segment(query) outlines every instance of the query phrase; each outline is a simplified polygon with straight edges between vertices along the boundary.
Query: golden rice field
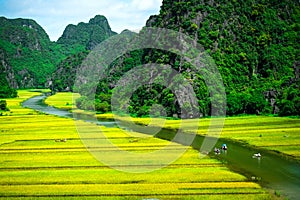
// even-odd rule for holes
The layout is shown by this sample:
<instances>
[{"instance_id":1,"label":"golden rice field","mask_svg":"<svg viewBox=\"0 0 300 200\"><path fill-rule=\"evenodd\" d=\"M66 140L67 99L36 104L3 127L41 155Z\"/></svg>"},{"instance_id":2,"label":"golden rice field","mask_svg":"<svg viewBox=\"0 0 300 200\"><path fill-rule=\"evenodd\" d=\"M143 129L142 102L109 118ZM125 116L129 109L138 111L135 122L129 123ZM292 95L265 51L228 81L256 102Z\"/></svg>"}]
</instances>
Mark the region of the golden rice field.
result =
<instances>
[{"instance_id":1,"label":"golden rice field","mask_svg":"<svg viewBox=\"0 0 300 200\"><path fill-rule=\"evenodd\" d=\"M253 116L246 116L242 117L231 117L225 118L224 125L220 133L219 137L233 140L237 140L241 142L249 145L274 151L294 158L295 159L300 160L300 119L294 119L286 117ZM211 119L200 119L199 122L195 120L191 119L192 120L186 120L182 127L185 131L189 132L189 130L194 129L198 124L197 134L206 135L210 125ZM164 126L165 128L176 129L180 127L180 120L166 120ZM134 119L138 123L145 124L149 123L149 119Z\"/></svg>"},{"instance_id":2,"label":"golden rice field","mask_svg":"<svg viewBox=\"0 0 300 200\"><path fill-rule=\"evenodd\" d=\"M80 94L76 93L64 92L58 92L60 93L56 93L56 94L49 97L45 100L45 103L51 106L53 106L62 109L70 110L76 108L76 105L74 105L75 100L80 97ZM74 98L74 102L73 100Z\"/></svg>"},{"instance_id":3,"label":"golden rice field","mask_svg":"<svg viewBox=\"0 0 300 200\"><path fill-rule=\"evenodd\" d=\"M224 127L221 122L222 128L219 133L214 133L214 128L209 126L213 119L205 118L199 120L191 119L184 120L184 124L179 120L166 120L162 124L161 120L146 118L131 118L125 117L120 119L127 121L131 120L138 124L147 125L151 124L155 126L163 127L169 129L176 129L180 128L186 132L197 132L197 134L204 136L208 134L208 130L212 131L211 135L216 135L221 138L227 138L225 139L235 140L248 145L273 151L293 158L300 161L300 118L296 119L285 117L254 116L253 116L245 116L241 117L226 117L224 120Z\"/></svg>"},{"instance_id":4,"label":"golden rice field","mask_svg":"<svg viewBox=\"0 0 300 200\"><path fill-rule=\"evenodd\" d=\"M224 126L218 136L222 138L237 140L243 143L253 146L281 153L285 155L290 156L300 161L300 118L296 119L285 117L257 116L244 116L242 117L226 117L224 120ZM208 118L203 118L199 120L190 119L188 120L184 120L184 124L179 120L171 120L169 119L165 121L147 118L131 118L131 120L139 124L148 125L151 123L151 125L172 129L178 129L179 127L188 132L195 129L198 126L197 134L206 135L212 120ZM64 108L63 103L66 102L72 102L72 93L57 93L57 94L47 99L46 103L60 108ZM98 115L98 117L105 120L114 118L114 114L109 113ZM120 118L128 122L129 118ZM73 96L78 98L78 93Z\"/></svg>"},{"instance_id":5,"label":"golden rice field","mask_svg":"<svg viewBox=\"0 0 300 200\"><path fill-rule=\"evenodd\" d=\"M242 175L230 171L220 161L207 157L199 159L199 152L190 148L177 160L168 166L148 173L129 173L114 169L101 163L92 156L82 143L79 137L73 120L43 114L20 107L20 102L38 93L26 91L19 91L19 98L7 100L10 110L0 117L0 199L34 199L38 198L51 199L148 199L152 198L159 199L259 199L271 199L269 193L257 184L248 180ZM112 143L127 151L150 152L170 142L150 137L132 141L131 133L115 128L105 128L101 128ZM110 150L104 146L98 149L104 153Z\"/></svg>"}]
</instances>

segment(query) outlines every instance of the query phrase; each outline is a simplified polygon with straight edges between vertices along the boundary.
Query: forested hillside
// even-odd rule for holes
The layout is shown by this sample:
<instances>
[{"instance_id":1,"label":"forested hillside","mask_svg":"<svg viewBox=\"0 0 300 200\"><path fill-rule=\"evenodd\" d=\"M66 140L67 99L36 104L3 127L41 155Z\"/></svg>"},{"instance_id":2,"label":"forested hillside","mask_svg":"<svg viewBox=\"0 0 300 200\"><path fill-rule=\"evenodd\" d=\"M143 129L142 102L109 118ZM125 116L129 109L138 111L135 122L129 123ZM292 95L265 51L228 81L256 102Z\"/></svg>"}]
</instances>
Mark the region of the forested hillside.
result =
<instances>
[{"instance_id":1,"label":"forested hillside","mask_svg":"<svg viewBox=\"0 0 300 200\"><path fill-rule=\"evenodd\" d=\"M106 18L102 15L98 15L91 19L90 19L88 23L84 23L82 22L77 25L68 25L64 31L63 35L59 38L57 42L61 47L65 53L69 56L58 64L55 71L47 82L47 86L51 88L53 92L58 91L73 91L73 87L76 76L76 71L80 66L82 62L86 57L91 50L99 44L108 38L112 36L118 34L111 30L110 26Z\"/></svg>"},{"instance_id":2,"label":"forested hillside","mask_svg":"<svg viewBox=\"0 0 300 200\"><path fill-rule=\"evenodd\" d=\"M299 60L300 52L299 44L300 38L299 34L300 28L300 12L299 1L295 0L272 1L272 0L261 1L211 0L207 1L201 0L176 1L164 0L159 16L151 16L147 23L147 26L161 27L176 30L187 34L194 38L208 51L215 61L222 76L226 89L228 106L227 111L228 115L246 113L252 114L265 113L278 113L284 115L300 114L299 70L300 66ZM167 58L164 62L168 63L172 60ZM152 62L158 60L154 58ZM203 101L210 101L207 99Z\"/></svg>"},{"instance_id":3,"label":"forested hillside","mask_svg":"<svg viewBox=\"0 0 300 200\"><path fill-rule=\"evenodd\" d=\"M54 42L51 42L47 34L42 27L33 20L29 19L7 19L3 17L0 17L0 47L5 53L5 60L13 69L15 80L17 84L12 86L18 88L22 88L45 87L46 78L51 75L59 61L63 59L64 55L59 48ZM8 77L11 81L14 77Z\"/></svg>"},{"instance_id":4,"label":"forested hillside","mask_svg":"<svg viewBox=\"0 0 300 200\"><path fill-rule=\"evenodd\" d=\"M58 39L57 43L62 45L63 49L70 54L76 54L80 52L93 49L97 45L106 39L112 36L118 34L111 30L110 26L106 18L102 15L98 15L91 19L90 19L88 23L84 23L82 22L77 25L71 25L73 24L68 25L64 31L62 36Z\"/></svg>"},{"instance_id":5,"label":"forested hillside","mask_svg":"<svg viewBox=\"0 0 300 200\"><path fill-rule=\"evenodd\" d=\"M56 71L52 74L51 79L47 82L48 86L53 92L62 91L73 91L73 87L76 76L76 71L80 66L81 64L88 54L87 50L82 52L78 53L70 56L63 60L57 67Z\"/></svg>"},{"instance_id":6,"label":"forested hillside","mask_svg":"<svg viewBox=\"0 0 300 200\"><path fill-rule=\"evenodd\" d=\"M253 0L241 1L231 0L227 1L219 0L189 0L185 1L177 0L164 0L159 15L150 17L147 23L149 27L167 28L187 34L204 47L214 60L222 76L226 91L227 99L227 115L248 114L267 114L300 115L299 64L299 44L300 16L299 1L295 0L274 1L270 0L263 1ZM181 73L191 82L198 98L200 111L204 116L211 115L211 98L203 80L197 76L190 73L189 65L178 56L165 51L153 50L144 50L139 56L135 51L121 59L124 63L112 66L114 74L110 72L109 80L116 79L137 64L154 63L168 64ZM175 96L170 90L158 85L150 85L139 89L133 95L128 109L133 114L140 116L147 115L154 104L162 104L165 108L168 116L181 115ZM98 89L99 94L96 101L111 107L107 100L114 86L113 82L108 83L107 79L98 86L107 90Z\"/></svg>"}]
</instances>

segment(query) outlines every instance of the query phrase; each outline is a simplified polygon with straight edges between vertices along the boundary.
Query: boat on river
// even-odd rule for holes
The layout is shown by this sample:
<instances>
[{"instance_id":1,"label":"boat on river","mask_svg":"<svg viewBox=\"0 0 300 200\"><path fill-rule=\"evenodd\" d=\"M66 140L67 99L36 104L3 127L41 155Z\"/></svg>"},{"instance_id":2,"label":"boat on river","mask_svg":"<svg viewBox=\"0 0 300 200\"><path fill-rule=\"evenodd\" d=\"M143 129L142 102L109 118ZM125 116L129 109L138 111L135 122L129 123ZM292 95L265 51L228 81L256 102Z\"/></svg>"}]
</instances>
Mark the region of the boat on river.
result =
<instances>
[{"instance_id":1,"label":"boat on river","mask_svg":"<svg viewBox=\"0 0 300 200\"><path fill-rule=\"evenodd\" d=\"M260 153L256 153L252 156L257 158L261 157L261 154Z\"/></svg>"},{"instance_id":2,"label":"boat on river","mask_svg":"<svg viewBox=\"0 0 300 200\"><path fill-rule=\"evenodd\" d=\"M221 146L222 150L227 150L227 145L226 144L222 144L222 148Z\"/></svg>"}]
</instances>

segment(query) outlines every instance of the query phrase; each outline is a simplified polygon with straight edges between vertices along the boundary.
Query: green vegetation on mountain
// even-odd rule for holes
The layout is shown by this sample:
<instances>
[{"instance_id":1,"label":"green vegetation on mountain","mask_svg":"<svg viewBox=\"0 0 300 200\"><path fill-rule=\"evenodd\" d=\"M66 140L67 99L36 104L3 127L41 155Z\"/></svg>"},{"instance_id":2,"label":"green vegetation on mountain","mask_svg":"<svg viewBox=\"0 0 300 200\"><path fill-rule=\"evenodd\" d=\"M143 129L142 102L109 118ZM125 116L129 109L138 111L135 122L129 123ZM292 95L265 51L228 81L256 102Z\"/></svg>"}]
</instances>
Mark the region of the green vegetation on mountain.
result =
<instances>
[{"instance_id":1,"label":"green vegetation on mountain","mask_svg":"<svg viewBox=\"0 0 300 200\"><path fill-rule=\"evenodd\" d=\"M202 45L214 60L222 76L226 92L228 115L249 114L268 114L291 115L300 115L300 99L299 58L300 52L299 48L300 12L299 1L291 1L285 0L280 2L274 1L246 1L240 2L235 0L227 1L207 1L199 0L177 1L164 0L159 15L150 17L146 26L171 29L188 35L196 42ZM211 99L215 96L210 96L204 80L201 74L193 74L191 70L192 66L180 56L166 51L150 49L146 49L139 55L133 56L129 54L122 59L123 63L118 66L114 65L108 78L100 83L96 101L105 102L101 96L111 95L115 83L106 81L121 77L127 71L133 68L138 64L157 63L170 65L186 77L191 83L198 99L199 110L203 116L211 115ZM151 84L138 89L132 96L128 110L133 114L139 116L148 115L153 105L160 104L164 106L167 116L181 115L176 96L169 89L159 85ZM187 116L196 117L192 113ZM194 110L187 105L188 110Z\"/></svg>"},{"instance_id":2,"label":"green vegetation on mountain","mask_svg":"<svg viewBox=\"0 0 300 200\"><path fill-rule=\"evenodd\" d=\"M51 42L47 34L40 25L37 24L34 20L28 19L7 19L3 17L0 17L0 48L4 50L6 54L6 61L13 69L15 79L17 83L16 88L44 87L47 79L55 69L57 63L65 57L56 43Z\"/></svg>"},{"instance_id":3,"label":"green vegetation on mountain","mask_svg":"<svg viewBox=\"0 0 300 200\"><path fill-rule=\"evenodd\" d=\"M68 25L65 30L62 36L58 39L57 43L61 46L65 53L69 55L69 56L58 64L56 70L52 75L50 80L48 81L48 85L54 92L59 91L73 91L73 87L76 76L76 71L80 66L83 61L87 56L89 52L99 44L108 38L117 34L112 31L107 20L104 16L98 15L93 18L87 23L80 22L77 26L73 25Z\"/></svg>"},{"instance_id":4,"label":"green vegetation on mountain","mask_svg":"<svg viewBox=\"0 0 300 200\"><path fill-rule=\"evenodd\" d=\"M7 63L6 58L7 57L4 50L0 47L0 61L2 61L0 64L0 98L9 98L16 97L17 95L17 91L12 87L16 84L14 78L14 74L10 65Z\"/></svg>"},{"instance_id":5,"label":"green vegetation on mountain","mask_svg":"<svg viewBox=\"0 0 300 200\"><path fill-rule=\"evenodd\" d=\"M79 68L82 62L86 57L88 53L86 51L79 53L69 56L60 63L58 64L57 69L52 75L51 79L48 83L50 88L53 92L60 91L73 91L73 87L76 76L76 72L77 68Z\"/></svg>"},{"instance_id":6,"label":"green vegetation on mountain","mask_svg":"<svg viewBox=\"0 0 300 200\"><path fill-rule=\"evenodd\" d=\"M17 93L15 89L10 86L8 81L7 80L6 75L3 70L1 64L0 67L0 98L9 98L16 97L17 95Z\"/></svg>"},{"instance_id":7,"label":"green vegetation on mountain","mask_svg":"<svg viewBox=\"0 0 300 200\"><path fill-rule=\"evenodd\" d=\"M98 15L91 19L86 23L81 22L77 26L72 24L68 25L64 31L62 36L58 39L57 43L61 45L64 49L66 51L70 54L76 54L83 51L92 49L100 43L106 39L117 34L112 31L106 18L102 15Z\"/></svg>"},{"instance_id":8,"label":"green vegetation on mountain","mask_svg":"<svg viewBox=\"0 0 300 200\"><path fill-rule=\"evenodd\" d=\"M147 23L147 26L166 28L175 30L187 34L193 38L207 50L214 60L222 76L226 90L227 98L227 114L231 115L247 113L250 114L269 113L278 113L282 115L299 115L300 108L299 99L300 94L299 63L300 47L299 49L300 13L299 1L292 1L286 0L278 2L269 0L263 1L224 1L220 0L216 1L190 0L184 2L179 0L174 1L168 0L164 0L161 9L160 14L156 16L151 16ZM163 62L169 64L176 63L180 63L180 58L164 52L160 53L156 51L156 55L150 54L151 62ZM199 86L197 80L192 78L194 88L202 105L209 105L210 97L201 95L206 91L202 89L198 90ZM209 106L203 110L205 114L209 114ZM185 63L179 65L185 65Z\"/></svg>"}]
</instances>

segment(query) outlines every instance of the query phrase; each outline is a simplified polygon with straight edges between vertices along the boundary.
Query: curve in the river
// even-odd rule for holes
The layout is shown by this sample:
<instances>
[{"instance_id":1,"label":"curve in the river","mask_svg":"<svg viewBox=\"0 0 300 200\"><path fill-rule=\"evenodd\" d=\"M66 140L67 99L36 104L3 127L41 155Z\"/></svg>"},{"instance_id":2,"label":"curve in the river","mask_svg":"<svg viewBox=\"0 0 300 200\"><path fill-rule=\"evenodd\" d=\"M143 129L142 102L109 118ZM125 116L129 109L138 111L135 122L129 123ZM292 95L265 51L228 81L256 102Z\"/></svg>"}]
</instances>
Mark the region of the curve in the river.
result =
<instances>
[{"instance_id":1,"label":"curve in the river","mask_svg":"<svg viewBox=\"0 0 300 200\"><path fill-rule=\"evenodd\" d=\"M229 168L233 170L246 175L254 180L259 181L263 186L271 188L281 193L290 199L300 199L300 165L295 161L290 161L266 151L260 152L263 155L259 158L253 157L254 153L258 153L258 151L236 142L219 139L216 146L220 148L223 143L226 143L228 147L228 151L221 151L221 153L217 155L210 153L210 155L220 160L224 161ZM65 117L73 118L73 115L67 111L48 106L43 103L43 99L47 97L45 95L41 96L37 96L29 99L23 103L23 106L49 114ZM177 131L163 129L155 136L162 139L171 140L175 135ZM204 137L197 135L192 145L196 149L200 149ZM113 122L101 122L97 121L97 124L110 127L117 125Z\"/></svg>"},{"instance_id":2,"label":"curve in the river","mask_svg":"<svg viewBox=\"0 0 300 200\"><path fill-rule=\"evenodd\" d=\"M30 108L35 110L41 112L58 116L63 117L71 118L75 119L73 114L66 110L59 109L48 105L44 103L43 99L44 100L47 97L44 93L44 95L38 96L33 97L23 102L22 105L24 107ZM111 127L116 126L116 123L114 122L106 122L96 121L91 121L98 124L98 125L102 125L107 127ZM84 116L85 115L78 115L80 114L76 115L76 119L88 121Z\"/></svg>"}]
</instances>

